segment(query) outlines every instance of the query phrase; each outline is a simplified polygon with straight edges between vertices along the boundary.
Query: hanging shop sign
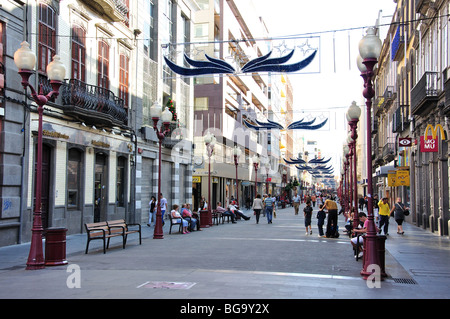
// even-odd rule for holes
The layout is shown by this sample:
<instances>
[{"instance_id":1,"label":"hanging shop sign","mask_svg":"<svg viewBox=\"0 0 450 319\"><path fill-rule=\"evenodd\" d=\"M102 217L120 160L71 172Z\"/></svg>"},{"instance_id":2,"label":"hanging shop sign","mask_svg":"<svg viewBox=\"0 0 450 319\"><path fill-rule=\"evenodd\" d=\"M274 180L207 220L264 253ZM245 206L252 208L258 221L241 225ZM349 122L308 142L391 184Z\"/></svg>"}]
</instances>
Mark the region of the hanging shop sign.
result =
<instances>
[{"instance_id":1,"label":"hanging shop sign","mask_svg":"<svg viewBox=\"0 0 450 319\"><path fill-rule=\"evenodd\" d=\"M398 143L400 147L411 147L412 145L412 139L410 138L399 138L399 139Z\"/></svg>"}]
</instances>

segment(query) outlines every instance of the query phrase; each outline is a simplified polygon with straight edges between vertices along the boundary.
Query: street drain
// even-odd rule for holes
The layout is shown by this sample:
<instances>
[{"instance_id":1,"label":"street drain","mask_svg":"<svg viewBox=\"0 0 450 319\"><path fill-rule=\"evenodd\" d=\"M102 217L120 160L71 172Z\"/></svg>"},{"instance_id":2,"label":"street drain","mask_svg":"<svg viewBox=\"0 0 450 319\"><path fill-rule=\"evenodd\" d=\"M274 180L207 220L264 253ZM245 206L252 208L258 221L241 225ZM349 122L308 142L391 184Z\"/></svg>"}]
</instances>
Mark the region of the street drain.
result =
<instances>
[{"instance_id":1,"label":"street drain","mask_svg":"<svg viewBox=\"0 0 450 319\"><path fill-rule=\"evenodd\" d=\"M148 281L138 286L137 288L142 288L163 289L189 289L195 285L197 283L189 282L173 282L153 281Z\"/></svg>"},{"instance_id":2,"label":"street drain","mask_svg":"<svg viewBox=\"0 0 450 319\"><path fill-rule=\"evenodd\" d=\"M417 283L414 279L404 278L391 278L393 279L395 283L406 284L417 284Z\"/></svg>"}]
</instances>

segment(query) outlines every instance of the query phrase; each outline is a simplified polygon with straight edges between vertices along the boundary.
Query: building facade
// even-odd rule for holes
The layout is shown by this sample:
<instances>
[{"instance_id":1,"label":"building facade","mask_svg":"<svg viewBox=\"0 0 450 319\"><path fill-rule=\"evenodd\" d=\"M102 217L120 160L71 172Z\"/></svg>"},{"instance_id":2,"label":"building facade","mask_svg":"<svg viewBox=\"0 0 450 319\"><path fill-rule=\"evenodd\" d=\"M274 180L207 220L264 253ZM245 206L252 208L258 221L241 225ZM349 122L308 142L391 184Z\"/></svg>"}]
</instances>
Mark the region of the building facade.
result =
<instances>
[{"instance_id":1,"label":"building facade","mask_svg":"<svg viewBox=\"0 0 450 319\"><path fill-rule=\"evenodd\" d=\"M378 99L374 107L374 120L372 131L374 135L373 162L375 168L376 184L380 196L390 196L392 205L396 197L401 197L411 208L412 214L407 218L417 225L441 235L448 235L449 215L448 111L449 99L448 71L450 60L449 28L448 23L449 1L433 1L417 0L415 1L398 1L397 6L388 35L384 42L375 81Z\"/></svg>"},{"instance_id":2,"label":"building facade","mask_svg":"<svg viewBox=\"0 0 450 319\"><path fill-rule=\"evenodd\" d=\"M193 89L190 82L174 78L165 69L162 61L169 43L189 40L193 13L199 7L195 1L160 1L142 0L92 1L76 0L70 1L35 0L24 3L6 0L0 7L0 73L2 114L1 123L1 195L3 208L0 218L0 246L29 241L31 236L35 182L34 177L38 123L37 106L23 89L12 57L22 41L28 41L37 58L36 73L29 79L35 88L42 87L44 93L51 91L46 74L46 66L57 53L66 67L66 79L60 90L58 98L46 104L43 119L43 172L42 194L43 227L66 227L68 234L81 233L85 223L122 218L133 222L146 223L148 219L148 203L151 195L157 196L158 146L148 108L155 102L170 107L176 115L172 122L170 133L164 141L162 164L163 193L170 205L191 202L191 171L193 113L188 106L193 105Z\"/></svg>"}]
</instances>

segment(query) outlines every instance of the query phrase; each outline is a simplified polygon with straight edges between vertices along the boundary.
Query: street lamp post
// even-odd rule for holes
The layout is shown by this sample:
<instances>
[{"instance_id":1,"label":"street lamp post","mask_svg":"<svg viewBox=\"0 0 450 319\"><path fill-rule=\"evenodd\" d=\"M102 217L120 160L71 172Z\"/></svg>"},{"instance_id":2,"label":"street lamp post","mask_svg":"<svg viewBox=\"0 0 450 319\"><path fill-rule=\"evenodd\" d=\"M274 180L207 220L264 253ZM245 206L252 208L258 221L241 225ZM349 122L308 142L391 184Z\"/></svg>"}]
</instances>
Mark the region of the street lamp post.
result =
<instances>
[{"instance_id":1,"label":"street lamp post","mask_svg":"<svg viewBox=\"0 0 450 319\"><path fill-rule=\"evenodd\" d=\"M241 153L241 149L239 147L235 146L233 151L235 168L236 170L236 202L239 207L239 194L238 177L238 166L239 158Z\"/></svg>"},{"instance_id":2,"label":"street lamp post","mask_svg":"<svg viewBox=\"0 0 450 319\"><path fill-rule=\"evenodd\" d=\"M259 157L256 155L255 154L252 158L253 164L255 171L255 192L254 197L256 197L257 193L257 174L258 168L260 161Z\"/></svg>"},{"instance_id":3,"label":"street lamp post","mask_svg":"<svg viewBox=\"0 0 450 319\"><path fill-rule=\"evenodd\" d=\"M367 138L366 142L367 148L367 152L366 156L367 162L367 173L368 221L367 232L365 237L363 267L361 274L365 280L372 275L373 271L369 271L376 265L380 271L383 278L385 276L382 262L378 251L376 226L375 226L373 210L373 195L372 168L371 155L372 151L371 130L371 117L372 99L375 94L373 87L372 80L374 73L374 67L378 61L378 57L381 51L382 44L380 39L376 34L377 30L374 26L367 29L367 34L362 38L359 44L359 49L360 57L358 57L358 67L364 80L364 86L363 95L366 100L366 120Z\"/></svg>"},{"instance_id":4,"label":"street lamp post","mask_svg":"<svg viewBox=\"0 0 450 319\"><path fill-rule=\"evenodd\" d=\"M161 107L156 101L150 109L150 114L152 118L153 122L153 127L156 133L159 142L158 177L158 197L157 214L154 232L153 239L163 239L162 219L161 208L161 184L162 146L162 142L167 134L169 133L169 128L170 122L172 118L172 114L166 106L163 113ZM162 122L161 129L158 129L157 125L160 118Z\"/></svg>"},{"instance_id":5,"label":"street lamp post","mask_svg":"<svg viewBox=\"0 0 450 319\"><path fill-rule=\"evenodd\" d=\"M266 194L269 194L269 172L271 167L270 163L270 159L268 159L267 162L264 163L265 168L266 172Z\"/></svg>"},{"instance_id":6,"label":"street lamp post","mask_svg":"<svg viewBox=\"0 0 450 319\"><path fill-rule=\"evenodd\" d=\"M204 140L205 144L207 148L207 154L209 159L208 168L208 203L207 207L208 215L208 221L205 225L213 226L212 225L212 221L211 200L211 166L210 168L211 161L211 157L214 151L214 147L216 142L216 139L214 135L209 132L205 135Z\"/></svg>"},{"instance_id":7,"label":"street lamp post","mask_svg":"<svg viewBox=\"0 0 450 319\"><path fill-rule=\"evenodd\" d=\"M354 208L355 214L354 212L353 227L356 228L359 222L358 209L357 210L358 204L358 200L357 177L357 162L356 145L356 141L358 136L356 131L358 122L359 122L359 118L361 114L361 110L354 100L347 112L347 116L348 120L351 130L351 134L353 153L353 170L354 174L353 178L354 192Z\"/></svg>"},{"instance_id":8,"label":"street lamp post","mask_svg":"<svg viewBox=\"0 0 450 319\"><path fill-rule=\"evenodd\" d=\"M43 115L44 105L52 98L56 98L59 94L59 89L65 76L65 67L60 61L59 56L55 55L52 62L48 64L46 71L52 87L52 91L44 96L42 84L38 93L29 82L29 78L33 74L36 61L36 56L31 50L28 43L24 41L14 55L14 62L19 70L18 72L22 78L21 84L25 90L29 87L33 99L38 106L38 135L36 159L36 165L35 202L34 207L32 233L30 250L26 269L30 270L41 269L45 267L45 263L43 255L42 236L43 229L42 220L42 171Z\"/></svg>"},{"instance_id":9,"label":"street lamp post","mask_svg":"<svg viewBox=\"0 0 450 319\"><path fill-rule=\"evenodd\" d=\"M349 172L350 168L349 163L349 154L350 150L348 146L349 145L344 145L343 148L344 161L345 169L345 186L346 184L345 193L345 211L348 212L350 208L349 201L350 186L349 183Z\"/></svg>"}]
</instances>

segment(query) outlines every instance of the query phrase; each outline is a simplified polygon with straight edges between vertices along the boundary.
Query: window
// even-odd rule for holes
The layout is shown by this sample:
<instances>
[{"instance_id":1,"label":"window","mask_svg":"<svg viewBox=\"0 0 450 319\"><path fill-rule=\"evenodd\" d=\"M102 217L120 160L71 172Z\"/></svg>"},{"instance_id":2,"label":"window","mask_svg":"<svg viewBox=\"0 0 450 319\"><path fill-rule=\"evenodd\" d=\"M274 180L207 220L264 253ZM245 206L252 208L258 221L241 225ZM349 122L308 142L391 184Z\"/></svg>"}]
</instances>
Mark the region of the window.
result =
<instances>
[{"instance_id":1,"label":"window","mask_svg":"<svg viewBox=\"0 0 450 319\"><path fill-rule=\"evenodd\" d=\"M85 43L86 31L82 28L78 26L74 26L72 29L72 79L76 79L85 82L85 71L86 47Z\"/></svg>"},{"instance_id":2,"label":"window","mask_svg":"<svg viewBox=\"0 0 450 319\"><path fill-rule=\"evenodd\" d=\"M117 183L116 188L116 203L118 207L124 207L125 205L125 175L126 157L122 156L118 158L117 165L117 175L116 179Z\"/></svg>"},{"instance_id":3,"label":"window","mask_svg":"<svg viewBox=\"0 0 450 319\"><path fill-rule=\"evenodd\" d=\"M38 56L38 70L45 73L47 65L51 62L52 57L56 54L56 14L54 10L50 7L44 4L39 4L39 33Z\"/></svg>"},{"instance_id":4,"label":"window","mask_svg":"<svg viewBox=\"0 0 450 319\"><path fill-rule=\"evenodd\" d=\"M129 77L129 58L125 54L121 54L120 56L119 81L119 98L123 100L125 108L127 109L129 105L128 106Z\"/></svg>"},{"instance_id":5,"label":"window","mask_svg":"<svg viewBox=\"0 0 450 319\"><path fill-rule=\"evenodd\" d=\"M73 148L69 150L68 160L67 179L67 205L69 209L78 209L80 205L81 183L82 154L80 150Z\"/></svg>"},{"instance_id":6,"label":"window","mask_svg":"<svg viewBox=\"0 0 450 319\"><path fill-rule=\"evenodd\" d=\"M156 60L156 54L157 50L156 45L157 41L155 41L155 32L154 24L155 6L152 1L148 0L144 2L144 10L145 14L143 15L144 23L143 37L144 45L144 51L146 55L153 60Z\"/></svg>"},{"instance_id":7,"label":"window","mask_svg":"<svg viewBox=\"0 0 450 319\"><path fill-rule=\"evenodd\" d=\"M109 89L109 44L102 40L98 42L98 86L103 88L105 89Z\"/></svg>"}]
</instances>

